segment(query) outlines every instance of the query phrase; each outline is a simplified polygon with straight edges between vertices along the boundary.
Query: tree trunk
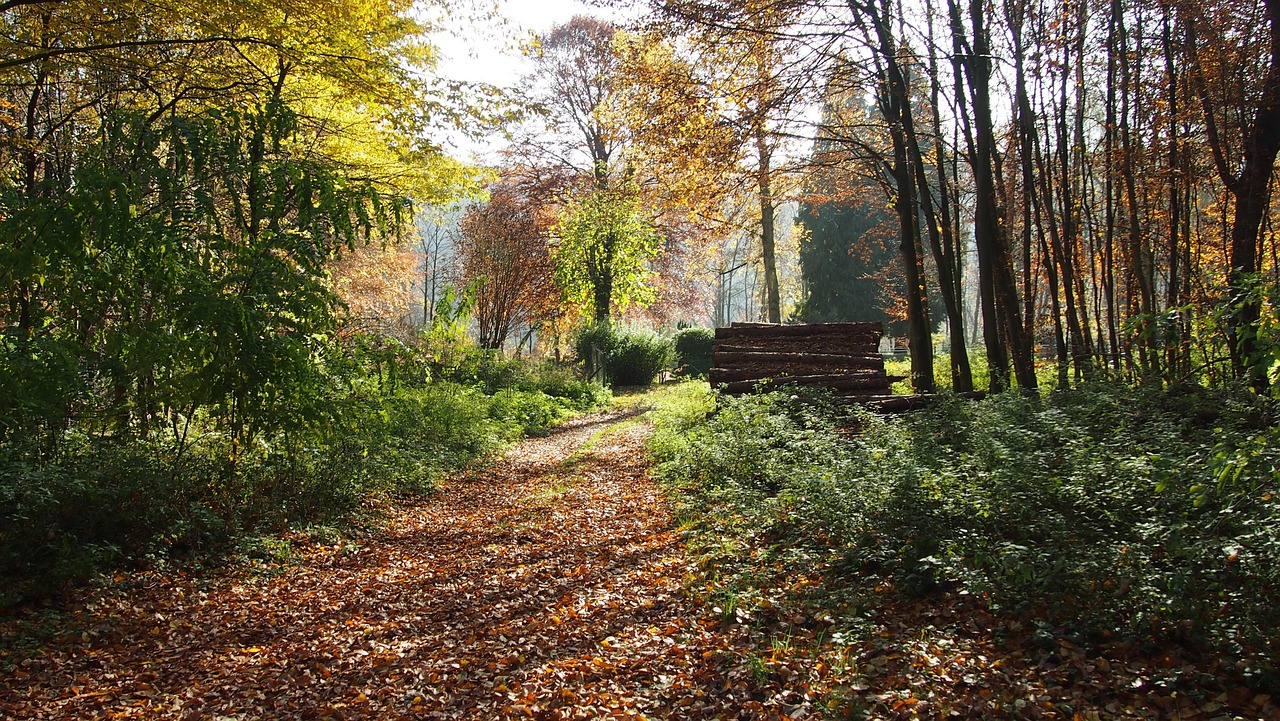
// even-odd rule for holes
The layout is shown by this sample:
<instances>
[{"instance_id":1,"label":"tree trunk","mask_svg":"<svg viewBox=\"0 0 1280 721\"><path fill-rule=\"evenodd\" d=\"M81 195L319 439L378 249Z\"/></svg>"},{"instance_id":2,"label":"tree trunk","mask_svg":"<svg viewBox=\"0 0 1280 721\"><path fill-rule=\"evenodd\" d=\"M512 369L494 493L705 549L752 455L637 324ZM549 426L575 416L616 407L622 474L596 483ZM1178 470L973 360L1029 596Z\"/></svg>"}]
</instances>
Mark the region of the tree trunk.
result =
<instances>
[{"instance_id":1,"label":"tree trunk","mask_svg":"<svg viewBox=\"0 0 1280 721\"><path fill-rule=\"evenodd\" d=\"M911 125L910 147L914 149L917 178L928 225L930 242L939 276L938 280L948 320L951 349L949 354L952 378L952 387L955 392L968 392L974 390L965 334L961 269L955 225L951 221L951 196L947 181L945 148L942 140L941 115L939 108L940 85L936 49L933 40L932 12L928 16L931 103L933 107L932 122L934 137L935 168L938 182L938 206L935 214L919 142Z\"/></svg>"},{"instance_id":2,"label":"tree trunk","mask_svg":"<svg viewBox=\"0 0 1280 721\"><path fill-rule=\"evenodd\" d=\"M1101 282L1106 306L1107 330L1109 341L1110 364L1113 370L1120 369L1121 353L1117 321L1116 290L1114 272L1114 251L1116 218L1114 192L1115 166L1116 92L1117 53L1116 44L1117 23L1121 22L1121 9L1119 0L1112 0L1107 43L1108 61L1105 108L1104 165L1106 171L1104 192L1105 200L1105 233Z\"/></svg>"},{"instance_id":3,"label":"tree trunk","mask_svg":"<svg viewBox=\"0 0 1280 721\"><path fill-rule=\"evenodd\" d=\"M1269 63L1252 123L1248 125L1243 140L1243 166L1238 176L1230 176L1224 162L1218 160L1219 173L1235 201L1230 237L1228 282L1229 290L1228 333L1234 374L1260 392L1266 391L1270 384L1268 360L1262 356L1257 337L1262 301L1255 291L1260 269L1258 247L1262 222L1270 206L1270 188L1275 161L1280 149L1280 0L1264 0L1268 19ZM1203 82L1199 82L1198 87L1215 156L1220 159L1224 154L1213 113L1214 100L1209 97ZM1193 58L1193 68L1198 62L1198 51L1193 30L1189 30L1188 38Z\"/></svg>"},{"instance_id":4,"label":"tree trunk","mask_svg":"<svg viewBox=\"0 0 1280 721\"><path fill-rule=\"evenodd\" d=\"M995 137L990 101L991 52L986 27L986 10L983 0L970 0L970 17L973 29L972 52L964 64L972 97L976 148L973 166L976 190L975 209L975 238L978 252L980 291L982 302L985 341L991 373L991 393L1001 392L1009 387L1009 363L1011 350L1018 383L1027 392L1036 388L1033 360L1022 326L1016 287L1007 250L1001 236L994 172ZM1001 337L1002 331L1009 341L1007 350ZM959 14L953 3L952 13ZM958 25L958 18L953 17L953 24Z\"/></svg>"},{"instance_id":5,"label":"tree trunk","mask_svg":"<svg viewBox=\"0 0 1280 721\"><path fill-rule=\"evenodd\" d=\"M880 55L882 88L880 98L881 109L888 123L893 147L892 175L896 192L894 204L899 220L899 246L904 268L908 314L912 386L919 393L932 393L935 389L931 331L920 248L919 203L917 192L917 166L921 166L918 144L909 150L914 134L907 84L897 57L897 50L889 19L888 0L879 6L861 8L865 18L873 25Z\"/></svg>"},{"instance_id":6,"label":"tree trunk","mask_svg":"<svg viewBox=\"0 0 1280 721\"><path fill-rule=\"evenodd\" d=\"M777 272L775 238L775 209L772 191L771 151L763 124L763 119L757 118L755 125L756 141L759 167L757 173L758 189L761 218L761 243L765 280L765 291L768 321L772 323L781 323L780 286Z\"/></svg>"},{"instance_id":7,"label":"tree trunk","mask_svg":"<svg viewBox=\"0 0 1280 721\"><path fill-rule=\"evenodd\" d=\"M977 36L985 31L982 19L981 0L970 0L970 10L974 23L973 48L961 62L969 84L973 101L973 121L974 147L971 159L976 195L974 202L974 234L978 260L979 294L983 337L990 375L989 390L994 394L1009 388L1009 358L1001 338L997 308L993 259L999 247L994 180L992 170L993 141L989 105L989 59L980 55L987 50ZM959 7L955 0L949 0L953 32L958 39L962 34ZM956 47L956 55L962 57L962 48Z\"/></svg>"},{"instance_id":8,"label":"tree trunk","mask_svg":"<svg viewBox=\"0 0 1280 721\"><path fill-rule=\"evenodd\" d=\"M1029 339L1034 338L1035 304L1033 241L1033 206L1037 202L1034 172L1032 162L1033 145L1037 140L1034 116L1026 88L1025 49L1023 39L1026 8L1019 0L1013 0L1013 5L1007 5L1014 45L1015 83L1015 110L1018 128L1020 173L1021 179L1022 268L1023 334Z\"/></svg>"},{"instance_id":9,"label":"tree trunk","mask_svg":"<svg viewBox=\"0 0 1280 721\"><path fill-rule=\"evenodd\" d=\"M1141 63L1131 68L1128 32L1122 15L1118 22L1120 49L1121 92L1120 137L1123 161L1121 168L1126 203L1129 274L1136 287L1138 304L1136 317L1138 332L1135 345L1138 349L1138 366L1142 375L1148 379L1157 373L1155 355L1152 346L1152 328L1154 308L1153 275L1147 247L1142 231L1142 219L1137 188L1135 157L1138 148L1142 143L1134 140L1130 120L1133 104L1134 86L1140 87ZM1133 51L1141 57L1142 51L1140 45ZM1130 286L1130 297L1134 289Z\"/></svg>"},{"instance_id":10,"label":"tree trunk","mask_svg":"<svg viewBox=\"0 0 1280 721\"><path fill-rule=\"evenodd\" d=\"M596 325L606 324L610 323L611 313L612 278L606 275L598 279L593 288L594 312L594 321Z\"/></svg>"}]
</instances>

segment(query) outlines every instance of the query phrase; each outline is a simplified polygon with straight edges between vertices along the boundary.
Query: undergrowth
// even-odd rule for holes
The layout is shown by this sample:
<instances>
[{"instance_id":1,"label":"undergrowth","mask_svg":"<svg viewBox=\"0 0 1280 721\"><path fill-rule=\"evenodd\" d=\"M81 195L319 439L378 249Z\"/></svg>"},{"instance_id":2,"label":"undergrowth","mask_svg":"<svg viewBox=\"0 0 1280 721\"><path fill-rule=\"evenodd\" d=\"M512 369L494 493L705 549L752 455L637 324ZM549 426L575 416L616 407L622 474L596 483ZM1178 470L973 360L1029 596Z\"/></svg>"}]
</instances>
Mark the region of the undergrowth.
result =
<instances>
[{"instance_id":1,"label":"undergrowth","mask_svg":"<svg viewBox=\"0 0 1280 721\"><path fill-rule=\"evenodd\" d=\"M567 416L607 403L608 392L561 367L475 356L432 372L435 381L372 382L365 374L332 389L310 423L257 434L249 444L229 436L208 419L194 418L180 439L165 433L122 436L68 429L53 450L16 440L0 444L0 606L51 596L106 569L164 564L174 559L215 560L235 548L254 556L275 545L274 533L353 522L380 497L431 493L441 476L521 436L544 434Z\"/></svg>"},{"instance_id":2,"label":"undergrowth","mask_svg":"<svg viewBox=\"0 0 1280 721\"><path fill-rule=\"evenodd\" d=\"M882 417L829 404L821 398L779 394L717 399L702 385L688 383L659 406L651 449L691 540L706 562L710 590L726 613L748 615L774 605L788 590L775 588L779 568L804 582L847 633L890 599L962 598L1000 616L1021 619L1038 633L1088 644L1122 637L1236 658L1244 674L1275 681L1274 659L1280 646L1280 486L1280 435L1273 405L1248 394L1190 388L1156 391L1102 385L1052 393L1042 400L1008 393L979 403L955 400L904 416Z\"/></svg>"}]
</instances>

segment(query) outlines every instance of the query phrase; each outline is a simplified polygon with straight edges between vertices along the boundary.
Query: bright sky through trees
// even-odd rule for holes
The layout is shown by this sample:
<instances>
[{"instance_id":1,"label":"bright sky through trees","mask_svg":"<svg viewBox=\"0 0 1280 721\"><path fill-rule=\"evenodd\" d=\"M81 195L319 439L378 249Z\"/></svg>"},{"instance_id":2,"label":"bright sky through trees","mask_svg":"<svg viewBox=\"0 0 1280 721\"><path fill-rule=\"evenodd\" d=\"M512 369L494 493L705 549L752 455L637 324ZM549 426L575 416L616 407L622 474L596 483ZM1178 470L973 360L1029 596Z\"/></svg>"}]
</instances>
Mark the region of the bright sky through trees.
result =
<instances>
[{"instance_id":1,"label":"bright sky through trees","mask_svg":"<svg viewBox=\"0 0 1280 721\"><path fill-rule=\"evenodd\" d=\"M447 32L439 33L436 37L441 56L439 69L442 76L455 80L490 84L504 88L517 87L521 79L531 71L533 64L523 51L532 38L580 14L606 18L617 18L621 14L613 8L594 7L580 0L497 0L497 19L472 23L464 22ZM475 142L462 138L451 138L448 151L458 157L467 157L473 154L486 156L506 146L506 140L496 133L486 141Z\"/></svg>"}]
</instances>

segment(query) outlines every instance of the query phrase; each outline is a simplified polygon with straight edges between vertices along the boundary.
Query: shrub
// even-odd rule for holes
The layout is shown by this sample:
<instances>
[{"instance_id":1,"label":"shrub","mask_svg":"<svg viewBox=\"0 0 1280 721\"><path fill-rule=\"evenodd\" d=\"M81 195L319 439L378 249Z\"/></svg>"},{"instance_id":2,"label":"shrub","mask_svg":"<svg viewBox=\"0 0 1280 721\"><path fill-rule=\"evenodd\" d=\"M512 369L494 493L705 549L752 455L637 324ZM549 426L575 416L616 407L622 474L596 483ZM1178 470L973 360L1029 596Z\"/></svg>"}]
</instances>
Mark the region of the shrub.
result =
<instances>
[{"instance_id":1,"label":"shrub","mask_svg":"<svg viewBox=\"0 0 1280 721\"><path fill-rule=\"evenodd\" d=\"M680 375L695 377L704 377L708 375L712 366L712 343L714 339L714 329L692 327L679 330L673 337L673 341L677 360L677 370Z\"/></svg>"},{"instance_id":2,"label":"shrub","mask_svg":"<svg viewBox=\"0 0 1280 721\"><path fill-rule=\"evenodd\" d=\"M585 373L589 378L607 380L607 359L616 344L617 333L614 327L608 324L582 326L576 331L572 338L574 357L583 367Z\"/></svg>"},{"instance_id":3,"label":"shrub","mask_svg":"<svg viewBox=\"0 0 1280 721\"><path fill-rule=\"evenodd\" d=\"M599 354L604 364L604 374L611 387L644 386L650 385L657 374L675 362L675 349L672 341L647 332L623 331L607 324L584 328L574 337L574 348L577 359L585 365L589 375L593 370L593 350Z\"/></svg>"},{"instance_id":4,"label":"shrub","mask_svg":"<svg viewBox=\"0 0 1280 721\"><path fill-rule=\"evenodd\" d=\"M491 396L508 391L517 391L529 393L542 393L556 400L558 404L568 410L583 411L599 407L608 402L611 396L602 386L578 376L570 365L551 361L532 362L524 359L504 357L500 352L476 349L464 358L458 358L456 365L440 372L440 378L455 384L474 387Z\"/></svg>"},{"instance_id":5,"label":"shrub","mask_svg":"<svg viewBox=\"0 0 1280 721\"><path fill-rule=\"evenodd\" d=\"M0 329L0 442L13 438L31 440L33 436L53 432L64 423L69 409L75 401L83 401L87 395L84 380L85 374L80 373L71 347L39 335L29 339L11 329Z\"/></svg>"},{"instance_id":6,"label":"shrub","mask_svg":"<svg viewBox=\"0 0 1280 721\"><path fill-rule=\"evenodd\" d=\"M661 461L660 472L703 517L736 517L740 534L759 533L791 548L829 547L853 577L846 592L871 585L857 576L889 577L903 594L927 594L939 586L956 587L998 609L1072 627L1086 637L1120 634L1199 641L1258 655L1280 646L1280 612L1272 601L1280 591L1280 461L1273 412L1259 399L1222 392L1170 393L1102 386L1053 393L1045 400L1007 393L978 403L955 401L904 417L885 418L859 413L850 419L779 393L721 400L718 412L705 420L690 416L659 427L653 446ZM839 432L850 425L861 428L857 435ZM748 575L749 556L737 560Z\"/></svg>"},{"instance_id":7,"label":"shrub","mask_svg":"<svg viewBox=\"0 0 1280 721\"><path fill-rule=\"evenodd\" d=\"M499 392L493 396L490 407L490 416L510 427L518 429L521 435L545 435L553 426L567 415L569 409L567 405L539 390L525 391L512 388Z\"/></svg>"},{"instance_id":8,"label":"shrub","mask_svg":"<svg viewBox=\"0 0 1280 721\"><path fill-rule=\"evenodd\" d=\"M655 377L663 370L671 367L675 360L675 350L671 341L650 333L635 332L619 334L615 340L615 344L607 358L606 367L607 374L613 386L646 386L652 383Z\"/></svg>"},{"instance_id":9,"label":"shrub","mask_svg":"<svg viewBox=\"0 0 1280 721\"><path fill-rule=\"evenodd\" d=\"M521 373L517 375L514 387L526 391L539 391L553 398L561 400L573 410L583 411L601 407L609 402L611 395L607 389L600 385L579 377L570 366L552 361L545 361L538 363L526 363L521 366Z\"/></svg>"},{"instance_id":10,"label":"shrub","mask_svg":"<svg viewBox=\"0 0 1280 721\"><path fill-rule=\"evenodd\" d=\"M147 437L114 437L69 430L51 452L33 436L0 444L0 606L52 592L121 561L220 553L240 539L318 522L338 522L356 512L370 494L417 494L432 491L441 476L522 435L543 433L571 412L588 409L608 400L607 390L578 379L561 366L493 361L485 378L507 386L488 395L483 382L404 384L405 374L388 373L390 359L380 364L376 383L358 373L345 389L334 388L323 410L308 409L308 422L285 430L265 431L241 447L202 416L193 419L189 439L182 445L160 432Z\"/></svg>"}]
</instances>

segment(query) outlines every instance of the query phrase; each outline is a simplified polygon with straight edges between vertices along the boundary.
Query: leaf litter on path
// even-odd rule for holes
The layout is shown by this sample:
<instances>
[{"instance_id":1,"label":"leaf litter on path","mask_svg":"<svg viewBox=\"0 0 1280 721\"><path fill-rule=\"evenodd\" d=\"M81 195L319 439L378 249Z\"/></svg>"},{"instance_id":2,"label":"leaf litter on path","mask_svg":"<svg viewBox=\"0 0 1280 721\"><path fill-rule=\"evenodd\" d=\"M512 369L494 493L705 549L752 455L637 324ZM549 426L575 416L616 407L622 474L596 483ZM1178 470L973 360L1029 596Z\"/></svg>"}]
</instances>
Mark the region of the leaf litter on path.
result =
<instances>
[{"instance_id":1,"label":"leaf litter on path","mask_svg":"<svg viewBox=\"0 0 1280 721\"><path fill-rule=\"evenodd\" d=\"M642 444L647 428L615 412L577 419L544 438L526 440L487 465L453 476L435 496L395 506L385 527L353 544L302 543L295 562L270 575L234 572L203 580L176 573L147 573L74 602L66 612L67 628L33 655L0 649L0 717L28 719L146 718L183 719L394 719L801 718L810 709L802 693L753 674L746 659L754 643L741 627L723 624L683 591L693 569L659 491L647 474ZM0 638L14 638L28 619L0 623Z\"/></svg>"}]
</instances>

